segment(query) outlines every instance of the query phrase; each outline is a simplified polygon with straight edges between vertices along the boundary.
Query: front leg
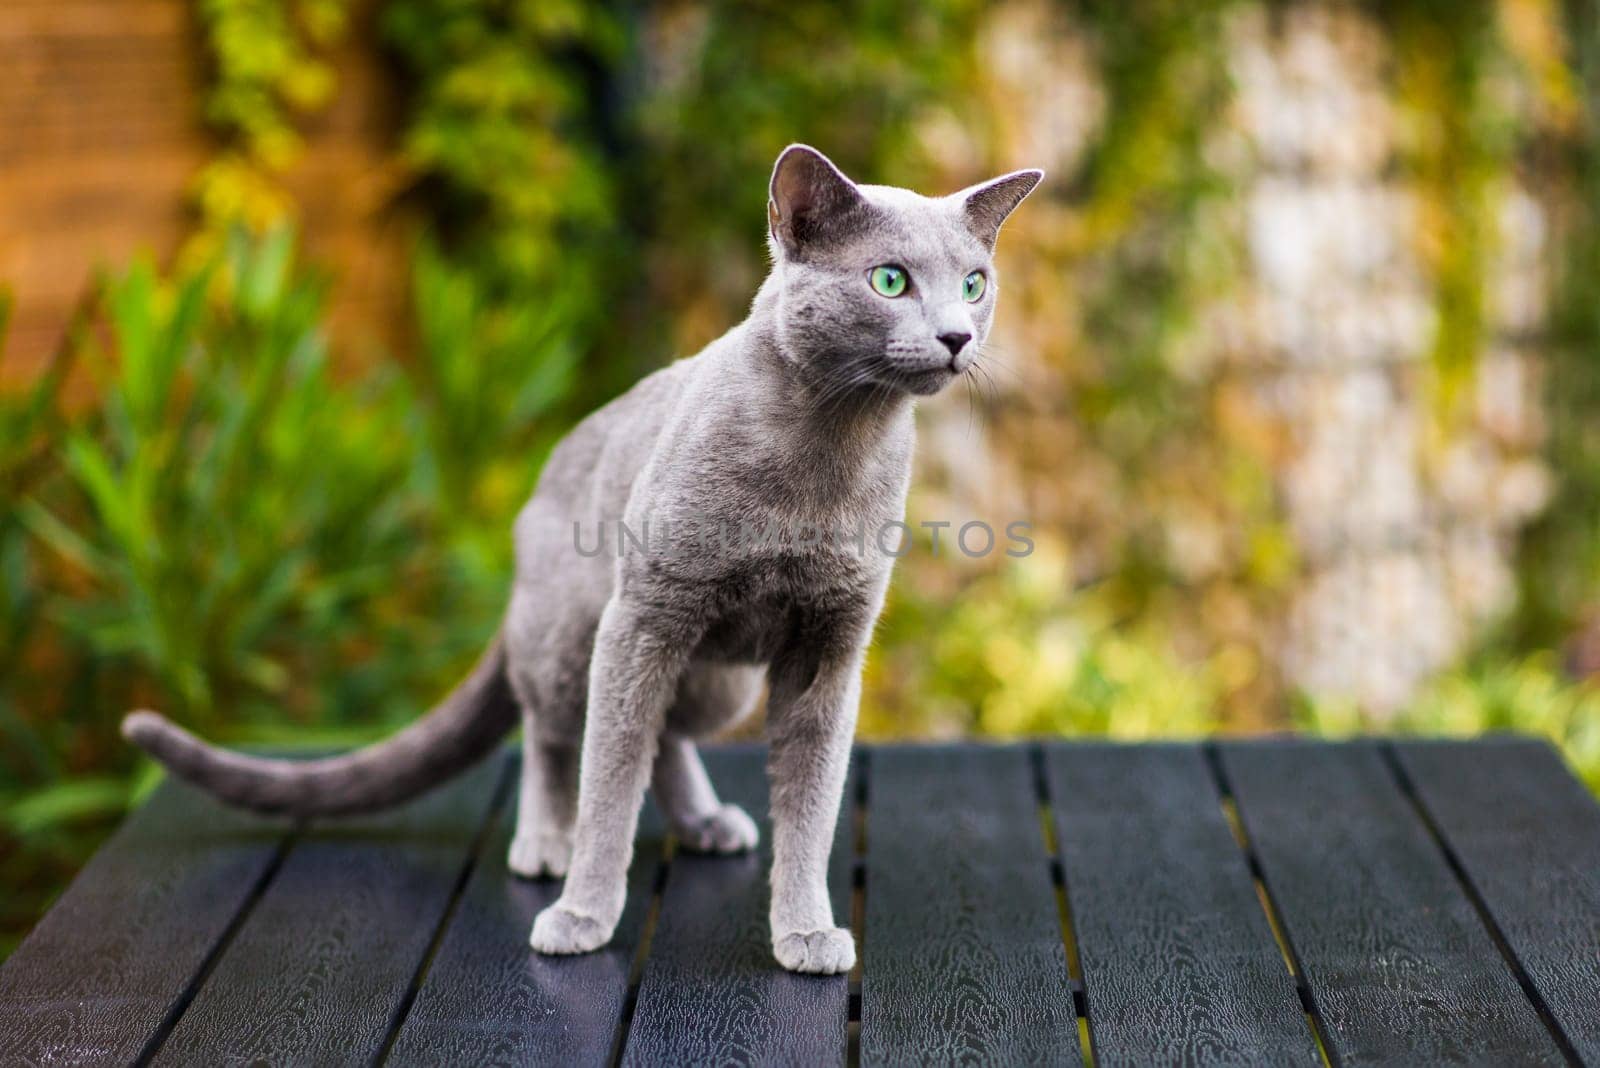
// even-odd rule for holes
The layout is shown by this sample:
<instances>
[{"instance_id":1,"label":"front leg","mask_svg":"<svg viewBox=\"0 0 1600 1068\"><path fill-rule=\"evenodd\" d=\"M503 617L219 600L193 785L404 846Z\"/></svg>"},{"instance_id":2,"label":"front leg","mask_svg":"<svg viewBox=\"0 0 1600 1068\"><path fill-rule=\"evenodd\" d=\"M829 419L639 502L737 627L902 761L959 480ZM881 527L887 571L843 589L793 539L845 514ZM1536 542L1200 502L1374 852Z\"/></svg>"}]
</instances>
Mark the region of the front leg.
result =
<instances>
[{"instance_id":1,"label":"front leg","mask_svg":"<svg viewBox=\"0 0 1600 1068\"><path fill-rule=\"evenodd\" d=\"M588 708L582 748L578 806L571 866L560 898L537 916L530 940L534 949L547 954L585 953L608 943L622 912L639 811L668 706L693 642L617 595L608 605L598 627L590 669Z\"/></svg>"},{"instance_id":2,"label":"front leg","mask_svg":"<svg viewBox=\"0 0 1600 1068\"><path fill-rule=\"evenodd\" d=\"M849 929L835 926L827 883L828 863L847 771L860 694L861 651L855 649L819 660L799 652L775 667L769 710L771 749L769 770L774 851L770 919L774 953L782 967L797 972L833 974L849 971L855 960L854 942Z\"/></svg>"}]
</instances>

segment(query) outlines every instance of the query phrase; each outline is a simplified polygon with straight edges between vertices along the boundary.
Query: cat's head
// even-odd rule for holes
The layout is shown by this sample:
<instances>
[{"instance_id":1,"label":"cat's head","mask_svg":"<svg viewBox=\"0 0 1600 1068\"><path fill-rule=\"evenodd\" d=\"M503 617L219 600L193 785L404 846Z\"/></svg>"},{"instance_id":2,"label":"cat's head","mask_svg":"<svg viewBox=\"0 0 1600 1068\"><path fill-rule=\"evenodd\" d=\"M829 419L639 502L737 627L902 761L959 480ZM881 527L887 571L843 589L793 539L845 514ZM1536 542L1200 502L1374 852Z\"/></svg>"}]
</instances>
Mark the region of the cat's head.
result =
<instances>
[{"instance_id":1,"label":"cat's head","mask_svg":"<svg viewBox=\"0 0 1600 1068\"><path fill-rule=\"evenodd\" d=\"M929 198L901 188L855 184L816 149L792 144L777 159L769 188L769 234L778 298L777 328L784 352L827 389L872 385L918 395L933 394L971 367L988 335L999 289L991 256L1001 224L1044 176L1041 170L1021 170L943 197Z\"/></svg>"}]
</instances>

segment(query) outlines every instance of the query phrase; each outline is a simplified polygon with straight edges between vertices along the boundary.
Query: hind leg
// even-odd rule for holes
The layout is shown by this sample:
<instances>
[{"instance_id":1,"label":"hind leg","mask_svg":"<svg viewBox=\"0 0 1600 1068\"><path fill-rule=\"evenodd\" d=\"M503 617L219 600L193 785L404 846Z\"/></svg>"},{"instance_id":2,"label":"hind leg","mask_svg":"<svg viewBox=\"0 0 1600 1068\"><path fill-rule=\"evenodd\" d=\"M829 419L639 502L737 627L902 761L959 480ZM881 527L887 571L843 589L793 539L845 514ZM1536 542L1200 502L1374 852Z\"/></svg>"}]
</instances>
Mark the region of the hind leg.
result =
<instances>
[{"instance_id":1,"label":"hind leg","mask_svg":"<svg viewBox=\"0 0 1600 1068\"><path fill-rule=\"evenodd\" d=\"M652 789L674 833L685 848L692 852L728 854L751 850L760 839L756 824L740 806L720 802L691 737L709 734L743 718L753 708L759 695L762 673L754 668L692 665L679 684L677 695L667 717L668 729L661 740L652 774Z\"/></svg>"},{"instance_id":2,"label":"hind leg","mask_svg":"<svg viewBox=\"0 0 1600 1068\"><path fill-rule=\"evenodd\" d=\"M576 745L556 742L540 737L532 716L524 714L523 752L516 831L509 851L508 866L513 873L524 877L564 877L570 864L577 796L578 749Z\"/></svg>"},{"instance_id":3,"label":"hind leg","mask_svg":"<svg viewBox=\"0 0 1600 1068\"><path fill-rule=\"evenodd\" d=\"M694 853L730 854L748 851L759 842L759 832L752 818L738 805L719 801L692 740L668 734L662 738L652 773L652 788L670 826L684 848Z\"/></svg>"},{"instance_id":4,"label":"hind leg","mask_svg":"<svg viewBox=\"0 0 1600 1068\"><path fill-rule=\"evenodd\" d=\"M511 872L524 877L564 877L570 865L577 801L579 757L588 649L583 640L561 644L553 639L564 633L583 633L580 628L535 629L524 598L514 598L507 632L509 653L513 656L508 678L522 710L522 760L516 830L507 860Z\"/></svg>"}]
</instances>

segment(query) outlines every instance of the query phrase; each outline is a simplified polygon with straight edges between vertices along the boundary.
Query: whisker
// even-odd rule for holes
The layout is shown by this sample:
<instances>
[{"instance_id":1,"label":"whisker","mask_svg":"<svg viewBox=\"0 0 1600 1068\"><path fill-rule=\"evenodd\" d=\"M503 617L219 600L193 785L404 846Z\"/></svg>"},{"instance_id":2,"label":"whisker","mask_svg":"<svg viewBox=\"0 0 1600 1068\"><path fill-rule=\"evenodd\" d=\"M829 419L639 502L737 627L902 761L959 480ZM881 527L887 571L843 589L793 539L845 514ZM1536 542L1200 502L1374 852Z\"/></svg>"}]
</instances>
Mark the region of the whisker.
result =
<instances>
[{"instance_id":1,"label":"whisker","mask_svg":"<svg viewBox=\"0 0 1600 1068\"><path fill-rule=\"evenodd\" d=\"M994 409L1001 406L998 388L988 370L980 359L974 361L969 369L982 375L982 383L988 388L990 404Z\"/></svg>"},{"instance_id":2,"label":"whisker","mask_svg":"<svg viewBox=\"0 0 1600 1068\"><path fill-rule=\"evenodd\" d=\"M863 361L857 361L845 367L846 374L829 382L815 401L815 409L820 418L829 419L839 412L861 386L868 385L872 380L871 368Z\"/></svg>"},{"instance_id":3,"label":"whisker","mask_svg":"<svg viewBox=\"0 0 1600 1068\"><path fill-rule=\"evenodd\" d=\"M966 431L968 437L972 437L974 416L974 396L973 379L970 374L962 374L968 399L968 419ZM976 367L975 363L970 367Z\"/></svg>"},{"instance_id":4,"label":"whisker","mask_svg":"<svg viewBox=\"0 0 1600 1068\"><path fill-rule=\"evenodd\" d=\"M987 345L980 351L979 359L988 361L996 368L1009 374L1021 385L1026 386L1027 380L1023 374L1008 364L1005 360L1001 359L996 349Z\"/></svg>"}]
</instances>

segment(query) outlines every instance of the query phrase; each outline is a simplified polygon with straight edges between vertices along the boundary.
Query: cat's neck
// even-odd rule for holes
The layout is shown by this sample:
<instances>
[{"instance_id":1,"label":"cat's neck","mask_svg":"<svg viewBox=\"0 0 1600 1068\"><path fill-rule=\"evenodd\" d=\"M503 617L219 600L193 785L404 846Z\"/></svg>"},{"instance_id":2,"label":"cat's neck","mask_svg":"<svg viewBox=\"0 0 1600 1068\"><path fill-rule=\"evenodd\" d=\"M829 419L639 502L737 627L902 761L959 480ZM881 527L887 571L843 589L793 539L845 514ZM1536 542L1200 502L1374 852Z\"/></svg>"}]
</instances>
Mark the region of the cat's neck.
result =
<instances>
[{"instance_id":1,"label":"cat's neck","mask_svg":"<svg viewBox=\"0 0 1600 1068\"><path fill-rule=\"evenodd\" d=\"M807 375L804 363L785 350L777 324L777 294L770 284L763 287L740 331L741 358L756 377L760 399L751 412L765 427L786 465L795 467L793 474L825 494L828 486L847 493L864 479L880 476L886 466L896 468L909 463L912 440L913 402L908 395L877 384L845 385Z\"/></svg>"}]
</instances>

